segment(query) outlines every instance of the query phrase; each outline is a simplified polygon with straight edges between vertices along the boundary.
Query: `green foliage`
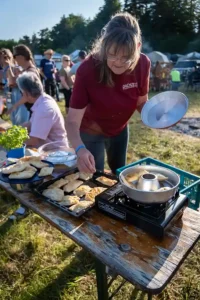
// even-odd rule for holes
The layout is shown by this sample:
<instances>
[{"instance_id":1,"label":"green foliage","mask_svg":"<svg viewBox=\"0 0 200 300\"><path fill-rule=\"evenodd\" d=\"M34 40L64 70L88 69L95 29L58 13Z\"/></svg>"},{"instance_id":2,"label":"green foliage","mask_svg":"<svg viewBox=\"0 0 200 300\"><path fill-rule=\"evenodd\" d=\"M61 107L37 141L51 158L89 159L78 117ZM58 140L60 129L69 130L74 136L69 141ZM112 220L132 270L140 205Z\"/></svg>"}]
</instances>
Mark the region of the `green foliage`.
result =
<instances>
[{"instance_id":1,"label":"green foliage","mask_svg":"<svg viewBox=\"0 0 200 300\"><path fill-rule=\"evenodd\" d=\"M86 19L81 15L70 14L67 16L63 15L58 23L51 29L47 28L41 29L38 33L34 33L31 37L25 35L18 41L30 47L34 54L42 54L46 49L51 48L58 52L65 54L69 54L78 49L90 49L93 42L113 15L121 10L127 11L138 18L142 32L143 42L145 40L143 49L148 52L152 49L164 52L177 53L184 53L190 51L200 51L200 0L126 0L122 1L118 0L104 0L104 5L100 7L98 12L92 20ZM18 42L13 40L3 41L0 40L0 48L5 47L11 50Z\"/></svg>"},{"instance_id":2,"label":"green foliage","mask_svg":"<svg viewBox=\"0 0 200 300\"><path fill-rule=\"evenodd\" d=\"M196 38L197 31L199 30L200 6L200 0L154 0L150 1L144 0L125 0L124 6L124 10L129 12L138 18L142 29L143 36L147 42L151 45L153 49L165 52L176 53L178 52L183 53L187 51L188 43Z\"/></svg>"},{"instance_id":3,"label":"green foliage","mask_svg":"<svg viewBox=\"0 0 200 300\"><path fill-rule=\"evenodd\" d=\"M18 148L21 148L26 140L29 138L27 128L21 127L23 126L18 126L14 125L5 132L0 135L0 145L7 150Z\"/></svg>"}]
</instances>

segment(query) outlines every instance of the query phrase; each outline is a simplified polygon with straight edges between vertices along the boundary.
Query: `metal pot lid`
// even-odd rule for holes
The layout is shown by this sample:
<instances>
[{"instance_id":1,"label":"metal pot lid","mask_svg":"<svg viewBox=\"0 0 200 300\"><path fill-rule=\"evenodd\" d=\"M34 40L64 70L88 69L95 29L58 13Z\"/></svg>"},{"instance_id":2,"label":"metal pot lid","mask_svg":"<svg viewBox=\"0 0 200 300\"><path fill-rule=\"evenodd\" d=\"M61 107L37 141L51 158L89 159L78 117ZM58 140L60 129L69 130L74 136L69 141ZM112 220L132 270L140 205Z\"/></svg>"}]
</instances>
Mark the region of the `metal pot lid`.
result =
<instances>
[{"instance_id":1,"label":"metal pot lid","mask_svg":"<svg viewBox=\"0 0 200 300\"><path fill-rule=\"evenodd\" d=\"M147 126L151 128L158 129L162 129L170 127L174 125L181 120L186 113L188 108L188 99L183 93L176 91L169 91L163 92L158 94L153 97L148 101L147 101L142 110L141 115L142 122Z\"/></svg>"}]
</instances>

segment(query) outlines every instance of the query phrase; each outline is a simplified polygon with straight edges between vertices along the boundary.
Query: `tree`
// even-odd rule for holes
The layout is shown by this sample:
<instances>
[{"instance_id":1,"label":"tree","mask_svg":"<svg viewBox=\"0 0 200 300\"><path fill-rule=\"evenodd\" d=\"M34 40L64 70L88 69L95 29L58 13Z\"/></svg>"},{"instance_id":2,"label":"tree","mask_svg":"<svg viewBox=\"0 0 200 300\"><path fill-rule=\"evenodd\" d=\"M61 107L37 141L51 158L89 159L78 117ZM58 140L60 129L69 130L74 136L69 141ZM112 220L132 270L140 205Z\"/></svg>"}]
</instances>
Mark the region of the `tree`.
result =
<instances>
[{"instance_id":1,"label":"tree","mask_svg":"<svg viewBox=\"0 0 200 300\"><path fill-rule=\"evenodd\" d=\"M8 40L0 40L0 49L2 48L6 48L11 50L12 51L14 46L18 45L17 44L17 41L13 40L14 39L10 39Z\"/></svg>"},{"instance_id":2,"label":"tree","mask_svg":"<svg viewBox=\"0 0 200 300\"><path fill-rule=\"evenodd\" d=\"M100 33L103 27L107 24L111 17L111 16L115 14L121 10L121 4L119 0L104 0L104 6L102 6L99 10L99 11L93 20L90 22L89 23L87 27L87 40L88 44L91 44L94 40Z\"/></svg>"},{"instance_id":3,"label":"tree","mask_svg":"<svg viewBox=\"0 0 200 300\"><path fill-rule=\"evenodd\" d=\"M47 28L40 30L38 34L39 36L39 42L38 44L40 53L42 53L43 54L45 50L50 49L48 48L52 48L52 46L51 31Z\"/></svg>"},{"instance_id":4,"label":"tree","mask_svg":"<svg viewBox=\"0 0 200 300\"><path fill-rule=\"evenodd\" d=\"M28 36L27 35L23 36L19 41L19 44L24 44L30 48L31 46L31 38Z\"/></svg>"},{"instance_id":5,"label":"tree","mask_svg":"<svg viewBox=\"0 0 200 300\"><path fill-rule=\"evenodd\" d=\"M54 26L51 33L51 37L53 41L52 45L54 49L60 48L66 51L66 50L77 36L81 36L84 41L85 35L86 20L82 17L83 16L71 14L67 17L63 16L62 17L59 23Z\"/></svg>"},{"instance_id":6,"label":"tree","mask_svg":"<svg viewBox=\"0 0 200 300\"><path fill-rule=\"evenodd\" d=\"M140 25L142 29L143 35L153 48L162 51L174 53L177 52L184 52L186 49L189 41L195 38L196 32L198 27L199 13L200 3L199 5L199 0L154 0L150 1L134 0L127 0L124 5L124 9L134 15L139 19Z\"/></svg>"}]
</instances>

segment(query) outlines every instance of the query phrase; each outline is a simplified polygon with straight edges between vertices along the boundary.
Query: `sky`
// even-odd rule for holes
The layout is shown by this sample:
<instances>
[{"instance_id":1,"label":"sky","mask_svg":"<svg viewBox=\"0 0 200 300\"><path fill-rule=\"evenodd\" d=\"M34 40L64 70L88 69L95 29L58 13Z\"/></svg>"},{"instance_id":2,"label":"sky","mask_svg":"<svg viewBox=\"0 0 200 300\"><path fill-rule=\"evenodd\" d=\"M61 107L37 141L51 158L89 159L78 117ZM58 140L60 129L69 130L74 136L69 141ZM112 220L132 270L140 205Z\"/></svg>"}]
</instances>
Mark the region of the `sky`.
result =
<instances>
[{"instance_id":1,"label":"sky","mask_svg":"<svg viewBox=\"0 0 200 300\"><path fill-rule=\"evenodd\" d=\"M25 35L32 36L33 33L36 33L42 29L47 28L51 29L55 24L59 22L61 17L64 15L69 15L70 13L83 15L86 19L88 18L92 18L98 13L99 7L102 7L104 3L104 0L36 0L0 0L0 39L14 39L18 40L19 38Z\"/></svg>"}]
</instances>

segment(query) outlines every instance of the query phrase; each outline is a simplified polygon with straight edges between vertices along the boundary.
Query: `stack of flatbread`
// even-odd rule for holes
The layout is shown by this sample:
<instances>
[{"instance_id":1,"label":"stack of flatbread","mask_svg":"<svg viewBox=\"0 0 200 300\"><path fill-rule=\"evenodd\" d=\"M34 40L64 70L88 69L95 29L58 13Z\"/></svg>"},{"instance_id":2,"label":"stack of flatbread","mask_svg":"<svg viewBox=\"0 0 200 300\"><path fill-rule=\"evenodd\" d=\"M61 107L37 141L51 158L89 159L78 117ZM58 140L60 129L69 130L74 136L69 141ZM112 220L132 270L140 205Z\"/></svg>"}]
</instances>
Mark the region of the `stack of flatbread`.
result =
<instances>
[{"instance_id":1,"label":"stack of flatbread","mask_svg":"<svg viewBox=\"0 0 200 300\"><path fill-rule=\"evenodd\" d=\"M9 179L29 179L33 177L39 168L40 170L38 176L42 177L47 176L52 174L54 168L49 166L48 164L41 161L40 157L28 156L22 158L18 160L16 164L13 164L4 168L2 168L1 172L8 175Z\"/></svg>"},{"instance_id":2,"label":"stack of flatbread","mask_svg":"<svg viewBox=\"0 0 200 300\"><path fill-rule=\"evenodd\" d=\"M52 200L57 201L60 205L69 207L69 210L78 213L93 205L95 201L95 197L107 189L103 187L97 187L91 188L85 181L85 184L83 180L88 180L93 176L90 174L77 172L60 179L56 181L52 184L48 186L48 188L43 191L43 195L48 198ZM70 195L65 195L65 193L70 193Z\"/></svg>"}]
</instances>

